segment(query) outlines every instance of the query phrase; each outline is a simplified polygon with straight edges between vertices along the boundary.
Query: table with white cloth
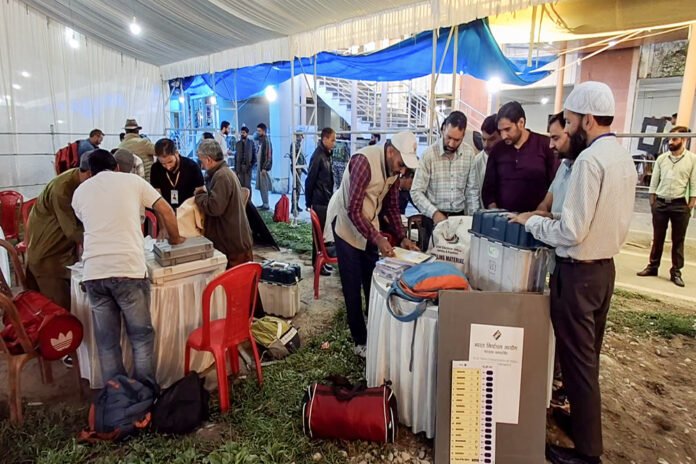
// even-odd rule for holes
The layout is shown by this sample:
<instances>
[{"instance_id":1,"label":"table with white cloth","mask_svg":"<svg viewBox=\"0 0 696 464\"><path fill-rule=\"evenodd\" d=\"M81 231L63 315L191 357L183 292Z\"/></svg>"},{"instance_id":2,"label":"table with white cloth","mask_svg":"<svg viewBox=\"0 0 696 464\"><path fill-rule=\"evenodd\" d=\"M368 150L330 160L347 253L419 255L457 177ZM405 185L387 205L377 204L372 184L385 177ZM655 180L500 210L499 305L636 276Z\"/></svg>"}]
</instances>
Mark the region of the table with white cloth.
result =
<instances>
[{"instance_id":1,"label":"table with white cloth","mask_svg":"<svg viewBox=\"0 0 696 464\"><path fill-rule=\"evenodd\" d=\"M218 269L158 284L151 284L151 302L150 309L152 322L155 332L154 354L155 374L160 387L165 388L183 377L186 341L191 332L202 326L202 295L208 283L226 269L223 263ZM84 339L77 351L81 376L89 381L92 389L102 388L104 384L101 373L98 351L93 331L92 315L87 295L81 288L82 270L79 264L71 268L71 302L72 314L79 318L84 327ZM210 366L214 361L211 354L192 350L191 369L201 371ZM211 306L210 320L225 318L226 311L223 292L215 292ZM132 364L132 351L122 323L122 346L125 368L130 371Z\"/></svg>"},{"instance_id":2,"label":"table with white cloth","mask_svg":"<svg viewBox=\"0 0 696 464\"><path fill-rule=\"evenodd\" d=\"M6 281L11 288L12 284L10 273L9 259L7 251L3 248L0 248L0 271L3 275ZM0 239L4 240L5 238L4 232L0 226Z\"/></svg>"},{"instance_id":3,"label":"table with white cloth","mask_svg":"<svg viewBox=\"0 0 696 464\"><path fill-rule=\"evenodd\" d=\"M366 378L369 387L380 386L386 380L390 380L398 403L399 420L403 424L410 427L414 433L424 432L428 438L434 438L435 432L438 306L429 305L423 314L414 322L401 322L391 315L386 306L386 297L391 281L374 274L370 295L367 330ZM404 314L413 311L415 303L400 300L394 309Z\"/></svg>"}]
</instances>

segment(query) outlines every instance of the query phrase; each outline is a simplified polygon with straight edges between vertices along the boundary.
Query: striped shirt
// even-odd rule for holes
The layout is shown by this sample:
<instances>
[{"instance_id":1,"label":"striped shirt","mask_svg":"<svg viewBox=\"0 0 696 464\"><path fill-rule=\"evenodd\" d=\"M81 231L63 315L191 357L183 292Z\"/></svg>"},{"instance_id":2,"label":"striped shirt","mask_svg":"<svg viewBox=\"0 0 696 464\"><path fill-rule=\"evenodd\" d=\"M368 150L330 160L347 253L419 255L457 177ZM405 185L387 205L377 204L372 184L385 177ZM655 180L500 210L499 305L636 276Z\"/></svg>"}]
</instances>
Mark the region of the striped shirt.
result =
<instances>
[{"instance_id":1,"label":"striped shirt","mask_svg":"<svg viewBox=\"0 0 696 464\"><path fill-rule=\"evenodd\" d=\"M526 224L526 229L538 239L555 248L558 256L572 258L578 260L591 260L611 258L618 254L626 238L633 215L637 175L632 158L623 146L619 144L613 134L606 134L594 140L592 144L580 154L573 166L568 184L568 188L560 220L535 216L531 217Z\"/></svg>"},{"instance_id":2,"label":"striped shirt","mask_svg":"<svg viewBox=\"0 0 696 464\"><path fill-rule=\"evenodd\" d=\"M474 169L476 172L476 185L480 192L482 192L483 183L485 178L485 173L489 155L485 150L481 150L476 156L474 160ZM480 194L480 208L485 208L482 197Z\"/></svg>"},{"instance_id":3,"label":"striped shirt","mask_svg":"<svg viewBox=\"0 0 696 464\"><path fill-rule=\"evenodd\" d=\"M376 245L382 235L363 214L363 204L365 200L366 190L371 180L371 168L368 160L364 155L357 153L351 159L349 163L350 181L348 216L356 228L370 243ZM401 216L399 206L399 181L397 180L387 193L382 202L382 209L376 213L384 215L388 224L397 225L390 231L399 243L404 239L404 233L401 224Z\"/></svg>"},{"instance_id":4,"label":"striped shirt","mask_svg":"<svg viewBox=\"0 0 696 464\"><path fill-rule=\"evenodd\" d=\"M549 189L549 191L553 197L551 212L554 218L560 218L568 187L568 183L572 169L573 161L566 159L561 162L554 179Z\"/></svg>"},{"instance_id":5,"label":"striped shirt","mask_svg":"<svg viewBox=\"0 0 696 464\"><path fill-rule=\"evenodd\" d=\"M671 152L665 153L658 157L655 163L653 172L649 189L649 194L655 194L660 198L672 200L681 198L696 197L696 154L688 150L684 149L681 156L677 157L672 156Z\"/></svg>"},{"instance_id":6,"label":"striped shirt","mask_svg":"<svg viewBox=\"0 0 696 464\"><path fill-rule=\"evenodd\" d=\"M427 148L423 154L411 188L411 196L415 205L421 213L431 218L437 211L446 212L463 212L470 215L479 209L480 199L476 173L473 165L475 154L473 148L465 142L461 143L452 160L448 159L443 148L443 140L441 139L434 144Z\"/></svg>"}]
</instances>

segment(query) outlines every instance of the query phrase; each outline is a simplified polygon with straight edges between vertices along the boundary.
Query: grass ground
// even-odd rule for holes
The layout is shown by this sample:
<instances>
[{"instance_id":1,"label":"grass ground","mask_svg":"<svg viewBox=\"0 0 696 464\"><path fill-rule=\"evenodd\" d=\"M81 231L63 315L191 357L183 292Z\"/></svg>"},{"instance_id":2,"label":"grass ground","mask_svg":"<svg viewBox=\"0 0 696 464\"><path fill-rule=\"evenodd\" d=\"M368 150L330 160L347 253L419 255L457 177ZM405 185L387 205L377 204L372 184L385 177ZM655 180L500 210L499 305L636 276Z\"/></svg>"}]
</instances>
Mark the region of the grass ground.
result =
<instances>
[{"instance_id":1,"label":"grass ground","mask_svg":"<svg viewBox=\"0 0 696 464\"><path fill-rule=\"evenodd\" d=\"M207 463L211 464L276 463L310 463L317 452L322 454L323 462L332 463L346 462L345 448L338 442L323 442L313 443L303 435L300 413L302 397L307 386L330 375L339 374L354 380L361 379L365 364L353 355L344 314L341 310L336 316L329 329L313 340L308 340L300 350L282 362L264 368L264 386L259 388L253 376L238 382L233 388L231 412L221 416L217 402L217 395L213 395L211 420L213 427L185 437L170 437L153 434L142 435L119 445L108 443L93 445L78 444L74 438L87 423L87 405L64 404L28 411L25 424L21 427L11 426L8 421L0 422L0 447L3 463L124 463ZM325 340L330 344L326 351L319 348Z\"/></svg>"},{"instance_id":2,"label":"grass ground","mask_svg":"<svg viewBox=\"0 0 696 464\"><path fill-rule=\"evenodd\" d=\"M300 222L296 225L292 225L285 223L272 221L273 213L269 211L259 211L260 214L279 246L291 249L298 253L310 253L312 248L312 229L310 223Z\"/></svg>"}]
</instances>

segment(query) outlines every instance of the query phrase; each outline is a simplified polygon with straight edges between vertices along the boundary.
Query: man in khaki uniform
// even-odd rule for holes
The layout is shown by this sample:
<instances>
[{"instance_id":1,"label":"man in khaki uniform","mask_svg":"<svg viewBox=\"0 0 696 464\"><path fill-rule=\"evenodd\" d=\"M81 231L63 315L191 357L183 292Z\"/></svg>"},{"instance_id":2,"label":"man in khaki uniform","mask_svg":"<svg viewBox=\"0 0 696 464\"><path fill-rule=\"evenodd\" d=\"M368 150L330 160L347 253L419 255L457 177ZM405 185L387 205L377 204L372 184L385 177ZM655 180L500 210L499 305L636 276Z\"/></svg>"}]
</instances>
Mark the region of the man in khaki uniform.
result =
<instances>
[{"instance_id":1,"label":"man in khaki uniform","mask_svg":"<svg viewBox=\"0 0 696 464\"><path fill-rule=\"evenodd\" d=\"M140 137L140 131L142 128L135 119L127 119L124 128L126 133L123 140L120 144L118 148L126 149L138 156L142 160L145 174L144 179L150 183L150 173L152 165L154 161L155 151L154 144L150 141Z\"/></svg>"},{"instance_id":2,"label":"man in khaki uniform","mask_svg":"<svg viewBox=\"0 0 696 464\"><path fill-rule=\"evenodd\" d=\"M29 288L40 292L65 309L70 310L70 271L65 267L78 261L77 246L83 242L83 227L76 217L71 205L73 194L80 184L90 177L88 160L90 151L81 158L79 168L70 169L52 179L38 197L29 217L30 235L27 256L27 283Z\"/></svg>"}]
</instances>

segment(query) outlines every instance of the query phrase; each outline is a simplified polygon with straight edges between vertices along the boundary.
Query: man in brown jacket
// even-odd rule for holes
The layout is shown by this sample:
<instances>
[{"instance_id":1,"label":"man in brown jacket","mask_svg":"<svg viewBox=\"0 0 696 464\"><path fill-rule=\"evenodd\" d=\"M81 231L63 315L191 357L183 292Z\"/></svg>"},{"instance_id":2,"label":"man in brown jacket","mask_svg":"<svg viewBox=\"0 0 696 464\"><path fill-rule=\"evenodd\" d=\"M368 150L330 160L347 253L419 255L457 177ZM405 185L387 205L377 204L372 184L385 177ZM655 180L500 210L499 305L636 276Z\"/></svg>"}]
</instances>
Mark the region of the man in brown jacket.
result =
<instances>
[{"instance_id":1,"label":"man in brown jacket","mask_svg":"<svg viewBox=\"0 0 696 464\"><path fill-rule=\"evenodd\" d=\"M226 255L228 259L228 268L253 260L253 241L250 227L246 216L244 200L239 181L235 173L231 171L224 159L221 147L215 140L203 140L198 148L197 154L202 166L206 171L205 187L200 187L195 190L195 202L205 216L204 235L213 242L214 247Z\"/></svg>"}]
</instances>

